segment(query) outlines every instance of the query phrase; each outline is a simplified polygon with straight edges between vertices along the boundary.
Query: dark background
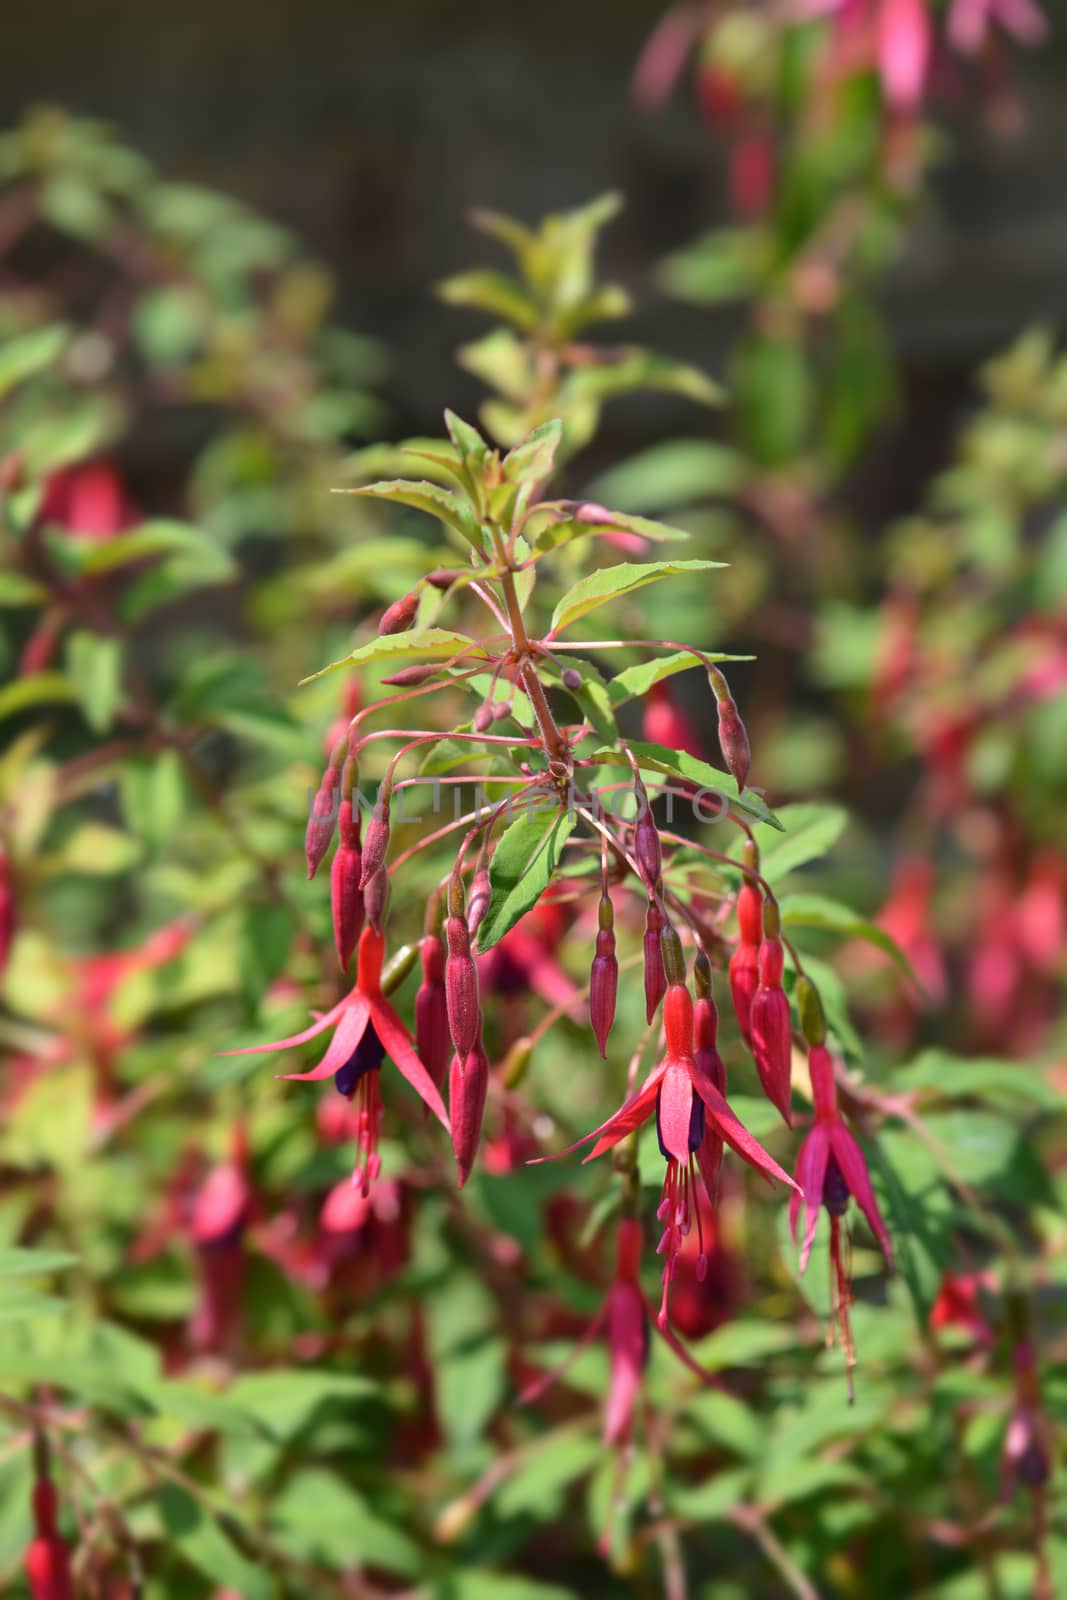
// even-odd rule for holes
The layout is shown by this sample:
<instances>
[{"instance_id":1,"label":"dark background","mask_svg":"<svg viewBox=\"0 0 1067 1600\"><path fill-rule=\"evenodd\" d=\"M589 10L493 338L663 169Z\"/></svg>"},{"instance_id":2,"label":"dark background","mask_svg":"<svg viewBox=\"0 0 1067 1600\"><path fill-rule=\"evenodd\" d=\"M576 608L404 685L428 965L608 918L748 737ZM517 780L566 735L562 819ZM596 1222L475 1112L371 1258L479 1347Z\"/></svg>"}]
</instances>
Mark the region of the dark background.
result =
<instances>
[{"instance_id":1,"label":"dark background","mask_svg":"<svg viewBox=\"0 0 1067 1600\"><path fill-rule=\"evenodd\" d=\"M20 8L5 17L0 119L7 126L28 106L46 100L110 120L168 174L220 186L291 226L336 272L342 319L385 340L394 366L388 389L397 430L434 428L444 403L470 407L478 389L450 362L453 347L486 327L484 319L442 308L430 291L436 278L494 255L464 223L469 206L484 203L529 218L619 187L628 207L606 236L602 265L635 293L643 308L626 335L720 371L729 318L668 301L656 289L651 270L658 256L727 216L716 136L700 122L688 81L661 113L643 112L628 101L628 75L662 6L644 1L445 4L443 0L186 3L177 0L69 0ZM880 449L887 505L938 458L971 388L974 364L1031 321L1067 321L1067 21L1062 0L1046 0L1055 36L1041 51L1010 53L1027 119L1012 138L992 135L967 84L948 85L946 156L924 215L884 292L905 379L903 413ZM670 402L608 409L606 444L629 447L635 428L667 432L680 421Z\"/></svg>"}]
</instances>

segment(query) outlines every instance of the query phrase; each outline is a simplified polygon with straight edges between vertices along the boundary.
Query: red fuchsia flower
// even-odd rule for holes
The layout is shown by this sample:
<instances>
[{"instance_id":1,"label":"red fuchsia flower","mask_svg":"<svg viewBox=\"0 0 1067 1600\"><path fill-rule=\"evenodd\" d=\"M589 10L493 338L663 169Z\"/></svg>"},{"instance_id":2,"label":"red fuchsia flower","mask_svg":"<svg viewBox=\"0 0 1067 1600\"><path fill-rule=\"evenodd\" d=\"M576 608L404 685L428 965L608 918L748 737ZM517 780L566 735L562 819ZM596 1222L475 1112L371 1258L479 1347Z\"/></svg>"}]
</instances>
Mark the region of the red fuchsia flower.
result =
<instances>
[{"instance_id":1,"label":"red fuchsia flower","mask_svg":"<svg viewBox=\"0 0 1067 1600\"><path fill-rule=\"evenodd\" d=\"M593 1160L633 1133L654 1113L659 1144L667 1164L658 1217L665 1227L657 1252L664 1255L663 1296L659 1314L660 1327L666 1326L668 1293L678 1254L694 1220L693 1187L710 1121L714 1133L764 1176L795 1188L792 1180L739 1121L723 1094L695 1058L693 1001L684 983L670 984L663 1003L666 1053L641 1086L606 1122L561 1153L562 1156L593 1141L593 1148L584 1160Z\"/></svg>"},{"instance_id":2,"label":"red fuchsia flower","mask_svg":"<svg viewBox=\"0 0 1067 1600\"><path fill-rule=\"evenodd\" d=\"M1047 23L1042 12L1033 0L951 0L947 26L948 39L961 54L977 54L983 49L993 29L999 27L1016 38L1021 44L1032 45L1040 43L1047 33Z\"/></svg>"},{"instance_id":3,"label":"red fuchsia flower","mask_svg":"<svg viewBox=\"0 0 1067 1600\"><path fill-rule=\"evenodd\" d=\"M308 1072L281 1075L292 1081L321 1081L333 1075L340 1094L359 1097L359 1129L357 1139L362 1157L352 1179L366 1194L381 1168L377 1152L378 1128L383 1111L380 1092L380 1066L386 1054L447 1132L450 1123L439 1093L418 1055L407 1028L381 991L381 974L384 955L384 936L368 925L360 936L356 983L350 993L301 1032L279 1041L252 1046L226 1054L261 1053L296 1048L334 1027L335 1033L321 1061Z\"/></svg>"},{"instance_id":4,"label":"red fuchsia flower","mask_svg":"<svg viewBox=\"0 0 1067 1600\"><path fill-rule=\"evenodd\" d=\"M194 1198L188 1231L197 1252L200 1278L200 1298L189 1325L189 1339L197 1350L221 1352L233 1342L239 1326L247 1261L243 1239L251 1217L253 1197L247 1170L247 1147L244 1131L240 1127L235 1131L230 1159L213 1167Z\"/></svg>"},{"instance_id":5,"label":"red fuchsia flower","mask_svg":"<svg viewBox=\"0 0 1067 1600\"><path fill-rule=\"evenodd\" d=\"M57 1529L57 1495L51 1480L40 1476L33 1486L32 1505L35 1534L26 1552L26 1570L32 1600L73 1600L74 1595L69 1548Z\"/></svg>"},{"instance_id":6,"label":"red fuchsia flower","mask_svg":"<svg viewBox=\"0 0 1067 1600\"><path fill-rule=\"evenodd\" d=\"M764 907L764 938L759 948L758 963L759 985L752 1000L750 1012L751 1048L764 1093L780 1113L788 1126L792 1126L791 1090L792 1027L789 1002L783 991L784 951L779 935L779 915L777 905L769 900Z\"/></svg>"},{"instance_id":7,"label":"red fuchsia flower","mask_svg":"<svg viewBox=\"0 0 1067 1600\"><path fill-rule=\"evenodd\" d=\"M604 1416L604 1443L620 1447L628 1443L632 1435L636 1404L650 1351L650 1322L654 1321L666 1344L690 1372L708 1384L717 1381L695 1362L662 1318L656 1319L639 1280L642 1234L640 1221L626 1216L620 1221L617 1239L615 1275L603 1303L564 1362L526 1387L518 1399L523 1404L534 1401L559 1379L598 1333L606 1332L610 1356L610 1381Z\"/></svg>"},{"instance_id":8,"label":"red fuchsia flower","mask_svg":"<svg viewBox=\"0 0 1067 1600\"><path fill-rule=\"evenodd\" d=\"M932 1329L960 1328L986 1348L992 1348L995 1342L994 1333L981 1308L981 1291L993 1289L994 1281L990 1273L962 1274L946 1273L942 1279L938 1295L930 1311L929 1324Z\"/></svg>"},{"instance_id":9,"label":"red fuchsia flower","mask_svg":"<svg viewBox=\"0 0 1067 1600\"><path fill-rule=\"evenodd\" d=\"M1067 864L1056 850L1038 852L1031 864L1028 879L1017 904L1016 921L1019 944L1031 966L1044 975L1054 977L1060 969L1067 940Z\"/></svg>"},{"instance_id":10,"label":"red fuchsia flower","mask_svg":"<svg viewBox=\"0 0 1067 1600\"><path fill-rule=\"evenodd\" d=\"M135 525L139 519L138 510L127 494L115 468L107 462L81 464L56 470L48 476L38 515L39 524L57 524L71 533L102 542Z\"/></svg>"},{"instance_id":11,"label":"red fuchsia flower","mask_svg":"<svg viewBox=\"0 0 1067 1600\"><path fill-rule=\"evenodd\" d=\"M893 1258L891 1241L872 1189L866 1162L859 1144L840 1118L832 1057L824 1043L810 1045L809 1066L816 1119L800 1148L795 1169L797 1184L790 1198L789 1219L794 1244L802 1204L806 1216L800 1255L800 1272L806 1270L823 1206L829 1216L832 1301L832 1332L835 1325L848 1363L850 1388L855 1357L849 1318L851 1299L850 1271L843 1248L841 1223L851 1197L857 1201L890 1265Z\"/></svg>"},{"instance_id":12,"label":"red fuchsia flower","mask_svg":"<svg viewBox=\"0 0 1067 1600\"><path fill-rule=\"evenodd\" d=\"M690 718L675 702L668 684L661 681L652 685L643 711L642 732L645 739L672 749L684 751L697 758L703 755L702 740Z\"/></svg>"}]
</instances>

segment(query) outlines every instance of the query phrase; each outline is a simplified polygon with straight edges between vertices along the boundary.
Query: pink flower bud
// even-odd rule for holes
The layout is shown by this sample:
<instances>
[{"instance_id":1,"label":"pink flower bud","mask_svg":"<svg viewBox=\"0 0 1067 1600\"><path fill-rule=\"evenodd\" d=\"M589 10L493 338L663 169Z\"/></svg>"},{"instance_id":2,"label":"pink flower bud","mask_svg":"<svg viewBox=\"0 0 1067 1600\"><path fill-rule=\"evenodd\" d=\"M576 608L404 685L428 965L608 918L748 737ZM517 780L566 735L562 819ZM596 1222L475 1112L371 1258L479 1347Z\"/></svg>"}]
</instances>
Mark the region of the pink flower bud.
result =
<instances>
[{"instance_id":1,"label":"pink flower bud","mask_svg":"<svg viewBox=\"0 0 1067 1600\"><path fill-rule=\"evenodd\" d=\"M494 722L500 722L506 719L511 713L511 707L507 701L499 701L492 704L491 710Z\"/></svg>"},{"instance_id":2,"label":"pink flower bud","mask_svg":"<svg viewBox=\"0 0 1067 1600\"><path fill-rule=\"evenodd\" d=\"M641 879L651 896L657 892L661 881L662 863L662 851L659 835L646 798L639 795L639 803L642 807L638 814L634 828L634 852Z\"/></svg>"},{"instance_id":3,"label":"pink flower bud","mask_svg":"<svg viewBox=\"0 0 1067 1600\"><path fill-rule=\"evenodd\" d=\"M480 734L487 732L493 721L492 706L488 703L484 703L477 708L471 723L475 731Z\"/></svg>"},{"instance_id":4,"label":"pink flower bud","mask_svg":"<svg viewBox=\"0 0 1067 1600\"><path fill-rule=\"evenodd\" d=\"M440 592L446 592L464 574L458 570L443 569L439 568L432 571L426 575L425 581Z\"/></svg>"},{"instance_id":5,"label":"pink flower bud","mask_svg":"<svg viewBox=\"0 0 1067 1600\"><path fill-rule=\"evenodd\" d=\"M347 971L363 926L365 914L364 896L359 887L362 871L362 860L359 845L358 811L354 821L352 800L341 802L339 817L339 843L333 859L331 871L331 908L336 949L342 970Z\"/></svg>"},{"instance_id":6,"label":"pink flower bud","mask_svg":"<svg viewBox=\"0 0 1067 1600\"><path fill-rule=\"evenodd\" d=\"M387 854L390 837L390 820L389 795L380 793L367 826L363 842L360 887L365 891L369 880L383 865Z\"/></svg>"},{"instance_id":7,"label":"pink flower bud","mask_svg":"<svg viewBox=\"0 0 1067 1600\"><path fill-rule=\"evenodd\" d=\"M718 701L718 726L720 747L728 770L735 779L739 793L744 789L750 766L750 747L747 732L734 700L727 696Z\"/></svg>"},{"instance_id":8,"label":"pink flower bud","mask_svg":"<svg viewBox=\"0 0 1067 1600\"><path fill-rule=\"evenodd\" d=\"M572 692L580 689L583 681L581 673L576 669L572 667L565 667L561 675L562 683L565 688Z\"/></svg>"},{"instance_id":9,"label":"pink flower bud","mask_svg":"<svg viewBox=\"0 0 1067 1600\"><path fill-rule=\"evenodd\" d=\"M589 996L590 1019L601 1056L606 1058L606 1044L615 1017L618 979L618 964L615 953L616 939L613 929L614 915L610 897L602 895L599 913L600 922L591 972Z\"/></svg>"},{"instance_id":10,"label":"pink flower bud","mask_svg":"<svg viewBox=\"0 0 1067 1600\"><path fill-rule=\"evenodd\" d=\"M759 986L752 1001L750 1017L752 1051L764 1092L788 1125L792 1125L790 1100L792 1039L789 1002L782 988L784 956L780 940L773 937L764 940L759 953Z\"/></svg>"},{"instance_id":11,"label":"pink flower bud","mask_svg":"<svg viewBox=\"0 0 1067 1600\"><path fill-rule=\"evenodd\" d=\"M489 1080L489 1063L480 1039L464 1056L454 1055L451 1063L449 1116L458 1171L458 1185L463 1188L473 1166L480 1138Z\"/></svg>"},{"instance_id":12,"label":"pink flower bud","mask_svg":"<svg viewBox=\"0 0 1067 1600\"><path fill-rule=\"evenodd\" d=\"M471 953L470 936L466 920L462 916L450 915L444 922L448 952L445 969L445 986L449 1029L455 1051L463 1060L471 1053L480 1034L481 1016L477 968Z\"/></svg>"},{"instance_id":13,"label":"pink flower bud","mask_svg":"<svg viewBox=\"0 0 1067 1600\"><path fill-rule=\"evenodd\" d=\"M341 775L339 766L331 764L326 767L309 816L305 838L305 850L309 879L313 877L332 840L337 814L335 807Z\"/></svg>"},{"instance_id":14,"label":"pink flower bud","mask_svg":"<svg viewBox=\"0 0 1067 1600\"><path fill-rule=\"evenodd\" d=\"M384 867L379 867L367 881L362 892L363 901L366 918L373 930L380 935L389 895L389 877Z\"/></svg>"},{"instance_id":15,"label":"pink flower bud","mask_svg":"<svg viewBox=\"0 0 1067 1600\"><path fill-rule=\"evenodd\" d=\"M381 680L384 685L401 688L418 687L430 680L440 669L440 663L413 664L403 668Z\"/></svg>"},{"instance_id":16,"label":"pink flower bud","mask_svg":"<svg viewBox=\"0 0 1067 1600\"><path fill-rule=\"evenodd\" d=\"M379 636L385 636L408 630L414 620L418 606L418 592L411 592L389 606L383 614L379 624Z\"/></svg>"},{"instance_id":17,"label":"pink flower bud","mask_svg":"<svg viewBox=\"0 0 1067 1600\"><path fill-rule=\"evenodd\" d=\"M664 915L655 901L649 900L643 944L644 962L644 980L646 1003L646 1021L651 1021L667 987L667 982L663 959L661 936L665 921Z\"/></svg>"},{"instance_id":18,"label":"pink flower bud","mask_svg":"<svg viewBox=\"0 0 1067 1600\"><path fill-rule=\"evenodd\" d=\"M479 868L473 876L467 910L467 924L472 939L482 922L490 904L491 892L489 873L485 868Z\"/></svg>"},{"instance_id":19,"label":"pink flower bud","mask_svg":"<svg viewBox=\"0 0 1067 1600\"><path fill-rule=\"evenodd\" d=\"M435 1085L441 1087L448 1066L449 1046L449 1030L444 978L445 970L445 954L443 942L436 934L427 934L421 942L421 955L423 980L415 996L415 1037L417 1053Z\"/></svg>"}]
</instances>

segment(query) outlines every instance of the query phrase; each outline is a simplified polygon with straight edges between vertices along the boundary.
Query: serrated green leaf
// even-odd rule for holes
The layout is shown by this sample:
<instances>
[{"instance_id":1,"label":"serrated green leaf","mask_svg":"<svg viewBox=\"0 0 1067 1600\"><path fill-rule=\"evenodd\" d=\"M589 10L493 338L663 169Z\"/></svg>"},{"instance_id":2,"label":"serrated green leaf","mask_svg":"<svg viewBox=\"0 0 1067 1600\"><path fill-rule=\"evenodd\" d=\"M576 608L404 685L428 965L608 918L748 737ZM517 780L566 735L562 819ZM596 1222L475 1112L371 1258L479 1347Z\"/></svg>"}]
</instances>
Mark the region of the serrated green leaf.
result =
<instances>
[{"instance_id":1,"label":"serrated green leaf","mask_svg":"<svg viewBox=\"0 0 1067 1600\"><path fill-rule=\"evenodd\" d=\"M558 602L551 619L551 633L557 633L604 603L631 594L648 585L670 577L713 570L724 565L715 561L695 559L646 563L622 563L598 570L578 581ZM626 519L628 525L640 519Z\"/></svg>"},{"instance_id":2,"label":"serrated green leaf","mask_svg":"<svg viewBox=\"0 0 1067 1600\"><path fill-rule=\"evenodd\" d=\"M731 806L749 816L774 828L780 828L780 823L753 788L748 788L739 796L735 780L731 776L688 754L652 742L631 740L628 745L637 757L641 767L684 779L700 789L719 796ZM590 759L599 764L627 766L629 762L621 752L605 748L597 751Z\"/></svg>"},{"instance_id":3,"label":"serrated green leaf","mask_svg":"<svg viewBox=\"0 0 1067 1600\"><path fill-rule=\"evenodd\" d=\"M510 482L535 484L548 477L552 472L556 454L562 438L563 424L559 417L545 422L535 429L506 455L502 464L504 475Z\"/></svg>"},{"instance_id":4,"label":"serrated green leaf","mask_svg":"<svg viewBox=\"0 0 1067 1600\"><path fill-rule=\"evenodd\" d=\"M761 873L774 885L793 870L828 853L848 825L848 814L842 807L820 803L791 805L779 809L777 816L785 831L783 836L766 832L756 837L761 853Z\"/></svg>"},{"instance_id":5,"label":"serrated green leaf","mask_svg":"<svg viewBox=\"0 0 1067 1600\"><path fill-rule=\"evenodd\" d=\"M483 548L481 527L472 509L453 492L431 482L397 479L333 491L339 494L353 494L406 506L423 512L443 522L459 534L467 543L480 552Z\"/></svg>"},{"instance_id":6,"label":"serrated green leaf","mask_svg":"<svg viewBox=\"0 0 1067 1600\"><path fill-rule=\"evenodd\" d=\"M301 681L302 686L315 681L328 673L364 663L381 663L415 659L446 659L461 656L466 660L489 659L489 653L483 645L466 635L435 628L429 628L376 637L352 651L350 655L332 663Z\"/></svg>"},{"instance_id":7,"label":"serrated green leaf","mask_svg":"<svg viewBox=\"0 0 1067 1600\"><path fill-rule=\"evenodd\" d=\"M478 949L483 952L492 948L536 902L550 882L564 844L576 826L577 817L572 808L561 810L546 802L526 809L505 831L498 842L490 863L491 902L478 932Z\"/></svg>"},{"instance_id":8,"label":"serrated green leaf","mask_svg":"<svg viewBox=\"0 0 1067 1600\"><path fill-rule=\"evenodd\" d=\"M702 667L702 662L691 651L680 651L623 669L607 684L612 703L617 706L626 700L645 695L655 684L683 671ZM754 660L752 656L702 651L706 659L718 663Z\"/></svg>"}]
</instances>

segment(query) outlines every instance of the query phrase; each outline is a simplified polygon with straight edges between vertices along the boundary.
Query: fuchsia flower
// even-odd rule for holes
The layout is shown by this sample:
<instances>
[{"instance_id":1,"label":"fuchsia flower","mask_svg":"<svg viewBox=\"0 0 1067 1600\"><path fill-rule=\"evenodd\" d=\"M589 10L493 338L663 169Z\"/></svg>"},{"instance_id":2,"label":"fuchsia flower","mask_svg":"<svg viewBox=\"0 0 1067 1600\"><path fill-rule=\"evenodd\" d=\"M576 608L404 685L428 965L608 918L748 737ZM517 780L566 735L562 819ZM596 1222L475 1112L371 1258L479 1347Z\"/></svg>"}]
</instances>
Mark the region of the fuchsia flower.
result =
<instances>
[{"instance_id":1,"label":"fuchsia flower","mask_svg":"<svg viewBox=\"0 0 1067 1600\"><path fill-rule=\"evenodd\" d=\"M69 1547L58 1531L57 1523L58 1503L55 1488L50 1479L42 1476L34 1484L32 1494L34 1537L26 1552L25 1565L32 1600L73 1600L74 1592Z\"/></svg>"},{"instance_id":2,"label":"fuchsia flower","mask_svg":"<svg viewBox=\"0 0 1067 1600\"><path fill-rule=\"evenodd\" d=\"M704 1383L715 1383L715 1379L700 1367L661 1318L656 1319L638 1278L643 1234L639 1220L625 1217L619 1222L615 1275L603 1303L564 1362L526 1387L518 1398L522 1405L535 1400L560 1378L599 1332L606 1329L610 1358L610 1383L605 1407L603 1439L606 1444L623 1446L631 1439L637 1399L650 1350L649 1324L655 1319L662 1338L679 1360Z\"/></svg>"},{"instance_id":3,"label":"fuchsia flower","mask_svg":"<svg viewBox=\"0 0 1067 1600\"><path fill-rule=\"evenodd\" d=\"M980 1297L982 1289L993 1289L994 1281L990 1273L962 1274L944 1273L938 1295L930 1311L929 1324L932 1329L960 1327L985 1348L992 1348L995 1343L993 1331L981 1308Z\"/></svg>"},{"instance_id":4,"label":"fuchsia flower","mask_svg":"<svg viewBox=\"0 0 1067 1600\"><path fill-rule=\"evenodd\" d=\"M349 1098L359 1095L359 1122L357 1140L363 1158L352 1179L367 1194L381 1167L377 1152L378 1128L383 1111L380 1093L380 1066L386 1054L448 1132L449 1122L441 1096L416 1051L410 1033L380 989L385 937L368 925L359 940L356 983L350 993L301 1032L279 1041L251 1046L227 1054L261 1053L293 1048L305 1044L333 1026L335 1033L321 1061L307 1072L281 1075L292 1081L321 1081L333 1075L339 1092Z\"/></svg>"},{"instance_id":5,"label":"fuchsia flower","mask_svg":"<svg viewBox=\"0 0 1067 1600\"><path fill-rule=\"evenodd\" d=\"M606 1122L561 1153L562 1156L593 1141L593 1148L585 1160L593 1160L630 1135L655 1112L659 1144L667 1165L658 1217L666 1225L657 1252L664 1255L663 1296L658 1318L661 1329L666 1326L668 1294L679 1252L691 1228L694 1212L700 1229L699 1210L694 1206L694 1163L703 1170L702 1152L707 1138L721 1139L768 1179L776 1179L793 1188L793 1181L740 1122L707 1068L706 1045L698 1059L694 1046L694 1010L688 987L678 982L667 987L663 1013L667 1052L637 1091Z\"/></svg>"},{"instance_id":6,"label":"fuchsia flower","mask_svg":"<svg viewBox=\"0 0 1067 1600\"><path fill-rule=\"evenodd\" d=\"M801 1146L795 1167L797 1184L790 1198L789 1222L794 1244L802 1204L806 1215L800 1258L801 1273L807 1268L822 1206L830 1217L830 1250L832 1277L832 1316L848 1361L850 1385L854 1354L848 1312L851 1301L850 1271L842 1248L841 1221L847 1210L850 1196L857 1201L890 1265L893 1258L891 1241L872 1189L866 1162L859 1144L840 1118L832 1058L824 1043L810 1045L809 1066L815 1109L815 1123Z\"/></svg>"},{"instance_id":7,"label":"fuchsia flower","mask_svg":"<svg viewBox=\"0 0 1067 1600\"><path fill-rule=\"evenodd\" d=\"M998 26L1024 44L1031 45L1039 43L1048 32L1045 17L1033 0L952 0L948 16L947 29L950 42L962 54L976 54L983 48L992 29Z\"/></svg>"}]
</instances>

